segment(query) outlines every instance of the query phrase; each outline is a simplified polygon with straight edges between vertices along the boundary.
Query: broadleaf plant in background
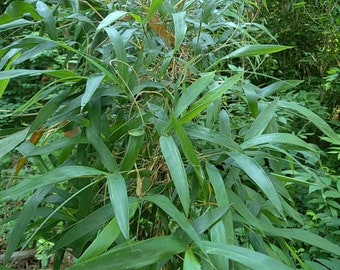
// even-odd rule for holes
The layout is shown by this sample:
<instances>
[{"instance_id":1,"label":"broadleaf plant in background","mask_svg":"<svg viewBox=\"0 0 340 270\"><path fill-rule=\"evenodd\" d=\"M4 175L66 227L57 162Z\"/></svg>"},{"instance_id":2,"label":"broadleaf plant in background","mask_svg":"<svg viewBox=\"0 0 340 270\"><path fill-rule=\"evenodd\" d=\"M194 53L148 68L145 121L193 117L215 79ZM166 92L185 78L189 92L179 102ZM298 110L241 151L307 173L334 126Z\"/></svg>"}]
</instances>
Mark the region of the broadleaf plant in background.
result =
<instances>
[{"instance_id":1,"label":"broadleaf plant in background","mask_svg":"<svg viewBox=\"0 0 340 270\"><path fill-rule=\"evenodd\" d=\"M19 78L23 81L33 77L39 81L44 76L49 76L45 86L13 112L12 116L19 117L33 111L34 119L20 123L15 129L1 130L0 158L11 156L14 164L2 169L1 180L4 184L0 193L3 215L5 255L3 265L13 266L12 256L14 251L36 246L41 238L53 244L47 252L54 255L54 269L60 269L66 251L72 254L74 261L68 269L272 269L303 269L330 264L340 258L340 246L328 235L321 235L307 226L293 195L294 189L324 189L331 176L322 170L320 155L326 154L316 146L281 126L283 118L297 110L327 137L338 141L338 136L326 122L309 110L277 95L299 85L299 81L274 78L272 84L257 86L253 77L267 75L255 73L267 55L291 48L278 43L264 26L245 21L247 12L254 7L245 1L84 1L70 0L57 3L49 1L12 1L0 19L0 33L7 41L0 46L1 65L0 78L4 93L11 92L11 80ZM51 51L58 55L58 64L31 68L32 58ZM259 44L256 39L259 33L266 36L272 44ZM15 170L15 159L22 161ZM25 32L20 36L12 29ZM17 59L11 62L9 55ZM22 207L14 207L20 202Z\"/></svg>"}]
</instances>

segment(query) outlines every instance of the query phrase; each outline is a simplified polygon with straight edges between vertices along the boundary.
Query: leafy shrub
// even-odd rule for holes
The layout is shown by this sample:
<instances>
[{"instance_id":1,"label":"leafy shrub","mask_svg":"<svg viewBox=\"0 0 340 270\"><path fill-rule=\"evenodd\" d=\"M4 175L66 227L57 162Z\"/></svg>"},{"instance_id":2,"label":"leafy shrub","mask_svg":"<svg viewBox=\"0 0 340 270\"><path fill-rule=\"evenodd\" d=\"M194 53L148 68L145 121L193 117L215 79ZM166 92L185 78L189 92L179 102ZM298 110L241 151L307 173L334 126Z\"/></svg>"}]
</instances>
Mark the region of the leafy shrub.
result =
<instances>
[{"instance_id":1,"label":"leafy shrub","mask_svg":"<svg viewBox=\"0 0 340 270\"><path fill-rule=\"evenodd\" d=\"M20 11L15 1L7 8L8 21L1 21L2 30L10 25L15 29L34 24L39 30L16 40L0 50L3 57L15 54L16 61L6 63L9 69L0 72L2 82L23 76L47 75L53 79L15 112L22 114L38 104L43 104L30 126L0 139L0 158L15 150L23 154L11 180L18 181L10 188L0 192L1 202L24 200L24 205L15 218L16 222L7 235L6 264L15 250L40 241L53 245L50 252L55 254L54 267L59 268L66 250L71 251L77 262L69 269L201 269L294 269L336 262L340 255L340 247L304 225L306 220L295 204L290 186L323 187L324 174L319 165L321 150L281 127L284 116L277 118L283 112L288 115L294 111L309 119L328 137L338 142L338 136L319 116L296 103L278 99L276 95L298 85L299 81L278 81L262 87L252 84L252 77L266 55L290 48L275 44L258 44L256 38L259 33L271 36L264 26L244 21L248 6L244 1L154 1L150 4L125 1L111 2L87 1L79 5L78 1L68 1L66 6L40 1L34 3L20 2L25 8L19 16L13 16L10 10ZM15 67L42 52L58 51L64 62L55 69L19 69ZM34 168L29 176L21 171L21 165L26 159ZM301 246L316 251L308 258L298 252ZM21 21L21 16L31 14L31 20ZM319 249L328 255L327 261Z\"/></svg>"}]
</instances>

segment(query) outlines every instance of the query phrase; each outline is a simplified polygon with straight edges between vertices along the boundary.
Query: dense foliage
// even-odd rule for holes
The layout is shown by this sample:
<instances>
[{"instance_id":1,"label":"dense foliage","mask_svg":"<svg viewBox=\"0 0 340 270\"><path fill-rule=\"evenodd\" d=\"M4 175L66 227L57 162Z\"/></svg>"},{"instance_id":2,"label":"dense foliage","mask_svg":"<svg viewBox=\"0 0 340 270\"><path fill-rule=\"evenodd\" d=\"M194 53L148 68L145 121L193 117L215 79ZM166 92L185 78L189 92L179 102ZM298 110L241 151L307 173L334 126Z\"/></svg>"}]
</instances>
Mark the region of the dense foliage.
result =
<instances>
[{"instance_id":1,"label":"dense foliage","mask_svg":"<svg viewBox=\"0 0 340 270\"><path fill-rule=\"evenodd\" d=\"M34 247L44 265L52 254L55 270L60 268L66 251L74 255L74 264L69 269L333 269L340 263L339 199L340 195L339 178L333 168L324 166L326 154L310 137L322 135L323 140L332 145L333 153L339 153L340 137L320 116L295 101L293 89L299 89L302 81L295 78L284 80L270 66L276 61L271 55L280 52L289 52L293 47L280 45L275 36L264 25L257 22L260 10L271 5L249 1L194 1L158 0L150 1L40 0L34 1L12 1L0 7L5 12L0 17L0 33L3 38L0 49L0 96L8 100L16 89L32 91L12 102L21 106L7 108L1 121L0 148L2 189L0 193L4 239L0 244L5 247L4 266L13 267L11 257L14 251ZM336 79L327 82L334 87Z\"/></svg>"}]
</instances>

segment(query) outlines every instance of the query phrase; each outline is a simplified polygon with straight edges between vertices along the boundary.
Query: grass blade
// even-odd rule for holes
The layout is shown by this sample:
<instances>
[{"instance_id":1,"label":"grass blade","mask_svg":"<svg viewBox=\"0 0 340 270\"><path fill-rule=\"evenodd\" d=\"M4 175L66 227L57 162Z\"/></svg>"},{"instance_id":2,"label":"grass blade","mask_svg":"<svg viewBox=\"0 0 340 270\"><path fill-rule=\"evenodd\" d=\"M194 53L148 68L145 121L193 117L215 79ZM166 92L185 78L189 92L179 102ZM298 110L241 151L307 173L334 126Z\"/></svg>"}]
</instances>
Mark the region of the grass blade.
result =
<instances>
[{"instance_id":1,"label":"grass blade","mask_svg":"<svg viewBox=\"0 0 340 270\"><path fill-rule=\"evenodd\" d=\"M127 191L125 180L120 173L108 174L107 179L108 187L112 206L119 226L123 235L127 240L129 237L129 207Z\"/></svg>"},{"instance_id":2,"label":"grass blade","mask_svg":"<svg viewBox=\"0 0 340 270\"><path fill-rule=\"evenodd\" d=\"M115 22L124 16L128 14L128 13L129 12L116 10L112 12L107 16L101 22L97 27L96 31L99 31L103 29L109 25Z\"/></svg>"},{"instance_id":3,"label":"grass blade","mask_svg":"<svg viewBox=\"0 0 340 270\"><path fill-rule=\"evenodd\" d=\"M173 181L180 200L184 210L185 214L188 215L190 203L189 187L186 173L181 157L180 153L172 137L170 136L162 136L160 139L160 147L171 175Z\"/></svg>"}]
</instances>

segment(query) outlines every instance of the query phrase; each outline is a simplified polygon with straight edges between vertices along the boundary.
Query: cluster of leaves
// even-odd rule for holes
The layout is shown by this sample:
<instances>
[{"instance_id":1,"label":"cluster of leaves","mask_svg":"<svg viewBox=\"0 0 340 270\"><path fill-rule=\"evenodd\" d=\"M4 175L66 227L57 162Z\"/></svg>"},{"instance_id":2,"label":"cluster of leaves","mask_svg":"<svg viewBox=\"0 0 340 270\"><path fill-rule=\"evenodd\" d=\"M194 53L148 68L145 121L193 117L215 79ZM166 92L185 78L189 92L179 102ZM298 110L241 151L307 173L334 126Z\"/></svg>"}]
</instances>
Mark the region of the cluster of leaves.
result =
<instances>
[{"instance_id":1,"label":"cluster of leaves","mask_svg":"<svg viewBox=\"0 0 340 270\"><path fill-rule=\"evenodd\" d=\"M283 76L290 78L304 78L312 76L318 77L323 76L328 69L339 64L339 57L340 37L339 33L340 17L340 9L337 1L330 0L328 1L301 1L291 0L283 2L272 0L274 1L267 1L268 10L264 11L262 17L269 29L273 32L280 43L283 42L288 45L295 46L294 49L288 52L284 52L277 58Z\"/></svg>"},{"instance_id":2,"label":"cluster of leaves","mask_svg":"<svg viewBox=\"0 0 340 270\"><path fill-rule=\"evenodd\" d=\"M0 158L16 151L22 155L13 174L11 187L0 192L0 200L7 206L16 201L23 201L23 208L3 222L16 221L6 236L7 244L5 264L9 262L14 251L40 241L49 244L54 257L54 268L59 269L66 249L77 258L71 269L179 269L323 269L339 262L340 248L329 235L310 230L293 196L295 190L306 188L311 192L328 190L327 176L320 168L320 149L281 127L293 111L308 119L328 138L339 144L339 136L316 114L296 103L276 98L276 94L299 85L300 80L276 81L261 88L250 82L266 55L291 48L274 44L257 44L258 33L276 41L264 26L245 20L248 7L246 1L190 1L156 0L149 2L122 1L70 0L56 4L52 1L12 1L0 19L0 31L25 28L34 30L30 34L19 37L1 48L0 88L4 91L12 79L43 75L52 78L31 99L15 111L16 115L23 114L40 104L41 108L29 127L9 131L0 141ZM41 54L58 51L63 61L60 65L47 69L17 68L28 60ZM22 169L25 161L33 168L30 175ZM339 187L326 195L334 198L340 194ZM336 225L331 232L340 233ZM336 215L331 222L339 222Z\"/></svg>"}]
</instances>

